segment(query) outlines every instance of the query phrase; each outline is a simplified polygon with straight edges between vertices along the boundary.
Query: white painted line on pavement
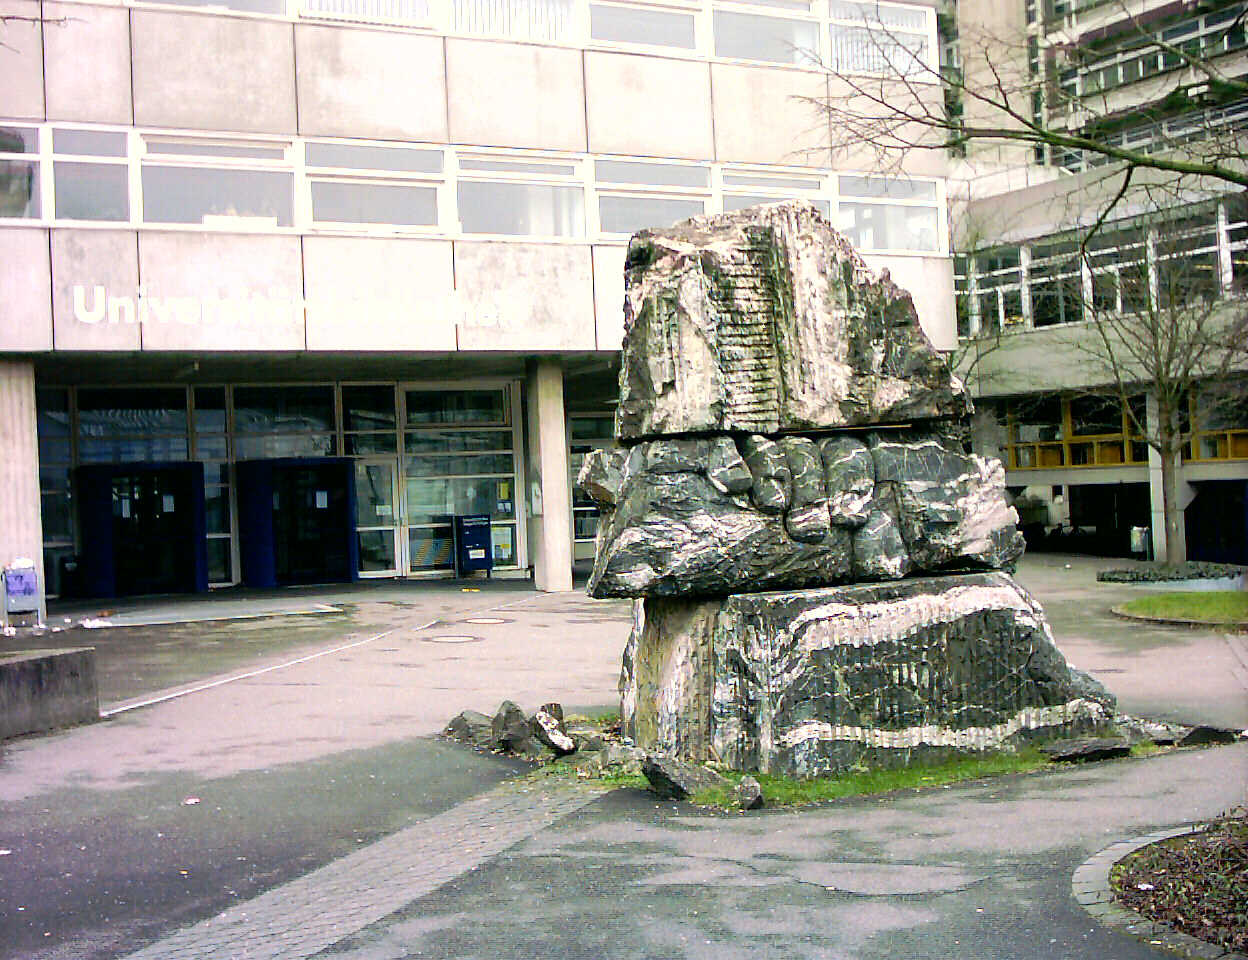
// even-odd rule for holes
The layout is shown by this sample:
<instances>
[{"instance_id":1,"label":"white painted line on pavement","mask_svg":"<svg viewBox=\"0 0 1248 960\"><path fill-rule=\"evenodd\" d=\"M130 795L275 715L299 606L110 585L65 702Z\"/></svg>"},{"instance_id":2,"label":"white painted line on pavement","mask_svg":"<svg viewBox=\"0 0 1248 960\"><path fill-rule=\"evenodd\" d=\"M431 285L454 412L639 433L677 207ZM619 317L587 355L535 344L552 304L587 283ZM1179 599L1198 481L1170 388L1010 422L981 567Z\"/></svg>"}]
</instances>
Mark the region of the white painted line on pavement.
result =
<instances>
[{"instance_id":1,"label":"white painted line on pavement","mask_svg":"<svg viewBox=\"0 0 1248 960\"><path fill-rule=\"evenodd\" d=\"M400 630L410 630L417 632L427 629L440 622L443 618L439 617L414 627L397 626L367 638L316 652L302 657L239 674L224 677L161 694L156 696L132 701L125 701L99 712L101 719L106 719L128 711L154 705L184 696L304 663L329 655L359 647L383 638ZM492 610L514 606L534 599L542 594L534 594L509 603L494 604L470 613L482 613Z\"/></svg>"}]
</instances>

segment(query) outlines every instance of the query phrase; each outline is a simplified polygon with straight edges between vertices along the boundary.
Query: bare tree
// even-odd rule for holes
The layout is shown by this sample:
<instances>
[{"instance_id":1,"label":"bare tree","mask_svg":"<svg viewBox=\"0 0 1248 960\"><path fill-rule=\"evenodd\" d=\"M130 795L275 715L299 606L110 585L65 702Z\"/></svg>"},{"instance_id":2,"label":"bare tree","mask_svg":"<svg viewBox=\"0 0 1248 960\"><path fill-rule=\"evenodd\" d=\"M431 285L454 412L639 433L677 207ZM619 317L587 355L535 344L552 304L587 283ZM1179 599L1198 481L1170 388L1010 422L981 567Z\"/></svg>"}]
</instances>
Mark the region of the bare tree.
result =
<instances>
[{"instance_id":1,"label":"bare tree","mask_svg":"<svg viewBox=\"0 0 1248 960\"><path fill-rule=\"evenodd\" d=\"M1181 552L1183 511L1178 500L1180 463L1200 429L1220 420L1226 411L1242 409L1248 390L1248 310L1241 299L1222 299L1217 239L1210 217L1194 218L1190 209L1170 208L1151 212L1108 230L1100 223L1083 235L1076 251L1079 283L1076 289L1054 288L1050 296L1063 296L1089 321L1070 330L1065 343L1094 373L1093 382L1103 382L1125 412L1132 433L1158 453L1168 564L1185 560ZM1134 400L1144 394L1150 409Z\"/></svg>"}]
</instances>

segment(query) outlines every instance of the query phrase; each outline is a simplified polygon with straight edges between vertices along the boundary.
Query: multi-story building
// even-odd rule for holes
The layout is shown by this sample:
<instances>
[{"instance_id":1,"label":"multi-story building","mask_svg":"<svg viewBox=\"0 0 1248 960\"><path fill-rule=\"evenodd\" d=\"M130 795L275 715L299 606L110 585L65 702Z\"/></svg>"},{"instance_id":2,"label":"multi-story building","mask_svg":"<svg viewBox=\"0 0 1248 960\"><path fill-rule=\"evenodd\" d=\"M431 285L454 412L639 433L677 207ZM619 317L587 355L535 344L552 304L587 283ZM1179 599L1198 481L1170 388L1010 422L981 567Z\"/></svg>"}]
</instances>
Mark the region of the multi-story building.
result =
<instances>
[{"instance_id":1,"label":"multi-story building","mask_svg":"<svg viewBox=\"0 0 1248 960\"><path fill-rule=\"evenodd\" d=\"M1115 204L1125 166L1093 151L972 147L950 192L960 198L953 220L962 361L977 401L976 447L1002 457L1031 541L1118 555L1130 551L1130 527L1151 527L1153 554L1165 555L1160 459L1133 425L1157 414L1144 382L1131 402L1141 420L1135 421L1105 392L1112 385L1098 333L1108 316L1161 325L1200 310L1212 326L1248 310L1248 194L1230 185L1187 175L1137 169L1130 188ZM1054 129L1076 131L1113 146L1174 158L1212 158L1243 171L1248 153L1248 3L1181 0L959 0L962 21L982 23L1003 39L995 56L1015 63L1000 70L1034 118ZM1248 562L1248 385L1198 383L1178 415L1190 433L1178 479L1178 506L1184 509L1187 554L1194 559ZM1231 366L1247 374L1248 356Z\"/></svg>"},{"instance_id":2,"label":"multi-story building","mask_svg":"<svg viewBox=\"0 0 1248 960\"><path fill-rule=\"evenodd\" d=\"M579 452L608 441L621 336L624 246L634 229L780 198L809 197L845 228L869 261L912 290L934 341L955 344L944 157L929 154L883 172L868 152L833 153L817 100L845 93L819 63L869 75L899 60L878 57L879 36L924 64L939 56L932 5L828 0L283 0L0 2L0 549L0 561L34 557L50 592L109 594L444 573L451 569L450 516L488 514L496 571L534 572L539 588L568 588L573 555L593 532L593 510L573 502L569 479Z\"/></svg>"}]
</instances>

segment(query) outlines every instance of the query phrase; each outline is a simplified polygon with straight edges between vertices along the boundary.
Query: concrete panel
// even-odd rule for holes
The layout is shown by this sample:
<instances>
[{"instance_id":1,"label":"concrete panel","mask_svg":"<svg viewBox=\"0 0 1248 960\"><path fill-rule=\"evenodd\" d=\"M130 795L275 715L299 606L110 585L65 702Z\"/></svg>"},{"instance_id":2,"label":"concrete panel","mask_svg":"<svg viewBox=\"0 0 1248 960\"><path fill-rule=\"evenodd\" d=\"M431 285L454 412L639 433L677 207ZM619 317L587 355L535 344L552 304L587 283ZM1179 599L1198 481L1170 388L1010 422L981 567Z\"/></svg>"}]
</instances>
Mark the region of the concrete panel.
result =
<instances>
[{"instance_id":1,"label":"concrete panel","mask_svg":"<svg viewBox=\"0 0 1248 960\"><path fill-rule=\"evenodd\" d=\"M594 350L593 310L594 306L590 248L586 246L516 243L460 242L455 245L457 292L466 316L459 329L460 350Z\"/></svg>"},{"instance_id":2,"label":"concrete panel","mask_svg":"<svg viewBox=\"0 0 1248 960\"><path fill-rule=\"evenodd\" d=\"M946 150L938 146L945 140L939 132L918 123L898 126L894 137L907 143L930 144L937 149L916 148L904 151L887 149L882 159L879 149L863 142L851 130L848 135L834 116L830 121L829 135L833 146L833 166L842 171L865 172L878 171L885 165L893 172L922 176L945 176L949 166ZM878 115L880 108L866 97L856 96L850 84L841 78L830 76L828 80L827 100L845 115L852 111L865 115ZM923 97L927 108L938 113L943 112L943 95L939 85L915 83L914 93ZM917 109L908 92L899 103L903 108L907 103Z\"/></svg>"},{"instance_id":3,"label":"concrete panel","mask_svg":"<svg viewBox=\"0 0 1248 960\"><path fill-rule=\"evenodd\" d=\"M50 350L53 344L52 335L48 231L39 229L0 229L0 289L3 293L3 305L0 309L0 353Z\"/></svg>"},{"instance_id":4,"label":"concrete panel","mask_svg":"<svg viewBox=\"0 0 1248 960\"><path fill-rule=\"evenodd\" d=\"M305 343L303 312L299 304L302 294L300 245L298 237L159 232L141 232L139 261L148 318L142 329L143 350L232 351L303 350Z\"/></svg>"},{"instance_id":5,"label":"concrete panel","mask_svg":"<svg viewBox=\"0 0 1248 960\"><path fill-rule=\"evenodd\" d=\"M129 124L132 120L129 14L127 8L61 3L44 3L45 17L49 20L64 20L57 27L48 29L45 39L47 115L49 119Z\"/></svg>"},{"instance_id":6,"label":"concrete panel","mask_svg":"<svg viewBox=\"0 0 1248 960\"><path fill-rule=\"evenodd\" d=\"M54 342L56 350L138 350L142 344L136 310L109 309L108 296L126 298L133 304L139 282L137 237L134 231L96 231L55 229L51 238L52 274L52 303Z\"/></svg>"},{"instance_id":7,"label":"concrete panel","mask_svg":"<svg viewBox=\"0 0 1248 960\"><path fill-rule=\"evenodd\" d=\"M446 48L448 94L451 140L456 143L580 151L586 147L581 51L530 45L485 41L448 39Z\"/></svg>"},{"instance_id":8,"label":"concrete panel","mask_svg":"<svg viewBox=\"0 0 1248 960\"><path fill-rule=\"evenodd\" d=\"M300 25L296 29L300 133L307 135L344 136L366 138L441 141L447 140L443 42L440 38L404 33L334 26Z\"/></svg>"},{"instance_id":9,"label":"concrete panel","mask_svg":"<svg viewBox=\"0 0 1248 960\"><path fill-rule=\"evenodd\" d=\"M40 486L39 482L36 401L34 363L28 360L0 359L0 567L22 557L35 562L41 588L45 583L43 564ZM0 706L0 718L5 714Z\"/></svg>"},{"instance_id":10,"label":"concrete panel","mask_svg":"<svg viewBox=\"0 0 1248 960\"><path fill-rule=\"evenodd\" d=\"M0 19L3 45L0 49L0 116L11 118L27 118L42 119L45 114L43 83L42 23L39 3L32 0L0 0L0 18L20 18L16 19Z\"/></svg>"},{"instance_id":11,"label":"concrete panel","mask_svg":"<svg viewBox=\"0 0 1248 960\"><path fill-rule=\"evenodd\" d=\"M627 250L625 246L598 246L593 248L594 298L598 350L618 350L622 348L624 329L624 266Z\"/></svg>"},{"instance_id":12,"label":"concrete panel","mask_svg":"<svg viewBox=\"0 0 1248 960\"><path fill-rule=\"evenodd\" d=\"M285 23L188 13L132 10L135 123L148 125L247 132L294 133L296 124L292 25Z\"/></svg>"},{"instance_id":13,"label":"concrete panel","mask_svg":"<svg viewBox=\"0 0 1248 960\"><path fill-rule=\"evenodd\" d=\"M369 238L307 237L304 241L304 266L307 307L307 344L309 350L365 350L418 351L455 350L453 250L449 241Z\"/></svg>"},{"instance_id":14,"label":"concrete panel","mask_svg":"<svg viewBox=\"0 0 1248 960\"><path fill-rule=\"evenodd\" d=\"M694 159L714 159L710 99L710 69L709 64L628 54L585 52L589 151L593 152Z\"/></svg>"},{"instance_id":15,"label":"concrete panel","mask_svg":"<svg viewBox=\"0 0 1248 960\"><path fill-rule=\"evenodd\" d=\"M826 93L826 80L823 75L804 71L740 65L712 64L711 75L714 98L716 158L723 162L768 163L813 166L829 166L829 133L825 115L803 97L822 101Z\"/></svg>"},{"instance_id":16,"label":"concrete panel","mask_svg":"<svg viewBox=\"0 0 1248 960\"><path fill-rule=\"evenodd\" d=\"M951 350L957 347L955 300L953 290L953 268L951 258L899 256L873 254L862 257L875 270L888 270L893 281L912 295L921 325L938 350Z\"/></svg>"},{"instance_id":17,"label":"concrete panel","mask_svg":"<svg viewBox=\"0 0 1248 960\"><path fill-rule=\"evenodd\" d=\"M21 651L0 656L0 739L55 729L99 720L99 702L94 647Z\"/></svg>"}]
</instances>

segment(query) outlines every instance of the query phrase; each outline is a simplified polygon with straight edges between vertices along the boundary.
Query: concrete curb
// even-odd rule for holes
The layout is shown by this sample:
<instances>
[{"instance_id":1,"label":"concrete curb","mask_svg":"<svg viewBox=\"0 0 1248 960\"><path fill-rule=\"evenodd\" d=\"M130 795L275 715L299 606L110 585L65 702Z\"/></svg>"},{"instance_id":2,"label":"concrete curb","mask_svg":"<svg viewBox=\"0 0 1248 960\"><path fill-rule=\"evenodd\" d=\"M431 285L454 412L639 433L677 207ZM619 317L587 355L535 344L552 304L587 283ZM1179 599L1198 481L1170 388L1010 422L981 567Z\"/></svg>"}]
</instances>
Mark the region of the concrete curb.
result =
<instances>
[{"instance_id":1,"label":"concrete curb","mask_svg":"<svg viewBox=\"0 0 1248 960\"><path fill-rule=\"evenodd\" d=\"M1137 614L1127 612L1122 605L1110 607L1110 612L1121 619L1162 625L1184 626L1188 627L1221 630L1228 630L1240 632L1248 631L1248 622L1242 621L1219 623L1211 621L1180 618L1168 618Z\"/></svg>"},{"instance_id":2,"label":"concrete curb","mask_svg":"<svg viewBox=\"0 0 1248 960\"><path fill-rule=\"evenodd\" d=\"M1100 851L1077 868L1072 877L1072 893L1075 899L1092 917L1111 929L1191 960L1248 960L1243 954L1229 952L1214 944L1203 941L1175 929L1167 923L1151 920L1117 902L1110 887L1109 876L1114 864L1139 849L1164 840L1196 832L1201 825L1195 824L1156 832L1137 838L1118 842Z\"/></svg>"}]
</instances>

